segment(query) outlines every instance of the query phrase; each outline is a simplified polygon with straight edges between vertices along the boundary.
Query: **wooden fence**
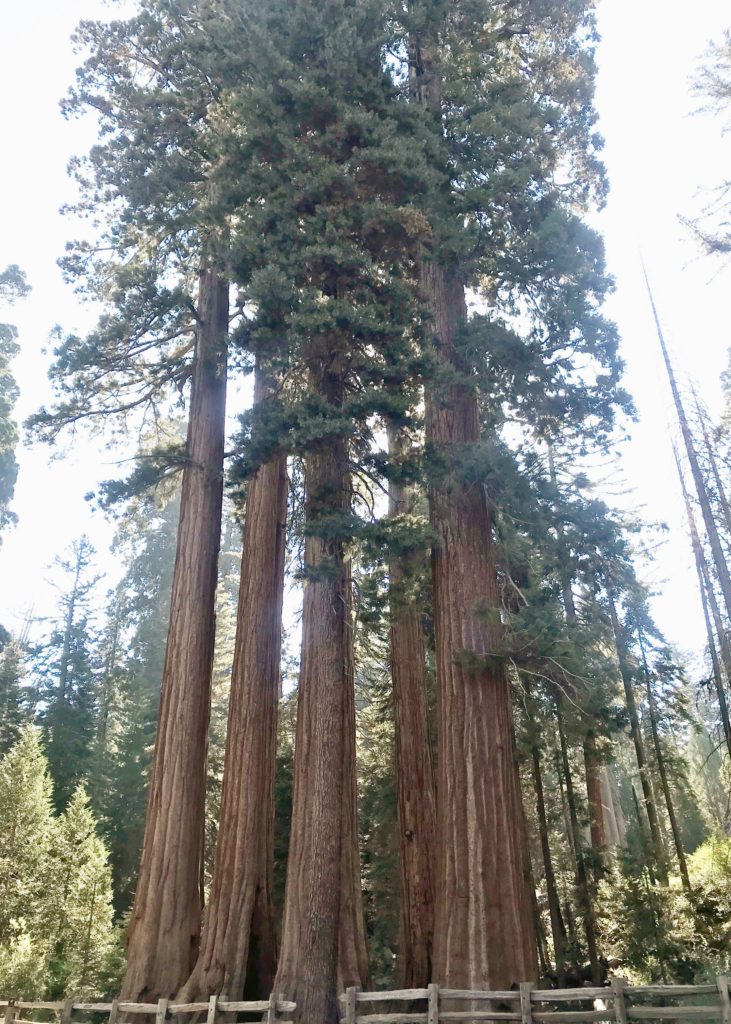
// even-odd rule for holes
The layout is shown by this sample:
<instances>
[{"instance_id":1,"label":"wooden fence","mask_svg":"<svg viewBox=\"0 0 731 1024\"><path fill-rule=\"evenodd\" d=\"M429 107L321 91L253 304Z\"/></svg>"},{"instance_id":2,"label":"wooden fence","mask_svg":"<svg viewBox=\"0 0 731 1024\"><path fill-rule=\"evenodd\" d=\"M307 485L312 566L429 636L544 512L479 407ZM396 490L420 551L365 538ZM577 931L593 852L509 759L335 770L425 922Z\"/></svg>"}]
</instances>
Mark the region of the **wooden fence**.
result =
<instances>
[{"instance_id":1,"label":"wooden fence","mask_svg":"<svg viewBox=\"0 0 731 1024\"><path fill-rule=\"evenodd\" d=\"M648 1021L677 1022L715 1021L719 1024L731 1024L730 981L722 975L714 983L691 986L658 985L629 987L622 978L614 979L608 987L540 990L527 982L510 991L454 990L431 984L428 988L373 992L364 992L352 987L341 997L343 1024L445 1024L449 1021L502 1021L520 1024L588 1024L593 1021L626 1024ZM273 995L266 1001L229 1001L213 995L207 1002L175 1003L164 999L147 1004L114 1000L110 1003L67 1000L63 1002L0 1000L0 1021L4 1024L81 1024L77 1017L105 1024L118 1024L119 1018L140 1015L154 1016L156 1024L191 1015L205 1024L225 1024L221 1014L256 1015L268 1024L275 1024L296 1011L296 1004ZM54 1021L41 1021L25 1015L42 1010L41 1015Z\"/></svg>"},{"instance_id":2,"label":"wooden fence","mask_svg":"<svg viewBox=\"0 0 731 1024\"><path fill-rule=\"evenodd\" d=\"M731 1003L728 978L720 975L715 983L691 986L656 985L629 987L623 978L614 979L608 987L540 990L529 983L522 983L517 991L479 991L457 990L431 985L427 988L378 992L364 992L350 987L341 999L345 1024L442 1024L449 1021L502 1021L520 1024L582 1024L602 1021L617 1024L650 1021L715 1021L721 1024L731 1024Z\"/></svg>"},{"instance_id":3,"label":"wooden fence","mask_svg":"<svg viewBox=\"0 0 731 1024\"><path fill-rule=\"evenodd\" d=\"M57 1015L55 1024L77 1024L73 1016L82 1014L86 1020L106 1017L106 1024L117 1024L120 1017L127 1018L133 1015L155 1016L155 1024L164 1024L180 1016L185 1024L185 1015L192 1015L202 1023L204 1017L207 1024L222 1024L220 1014L253 1014L271 1024L282 1020L282 1015L293 1014L297 1004L272 995L268 1000L254 1001L229 1001L213 995L207 1002L189 1003L174 1003L162 998L156 1003L137 1003L114 1000L110 1003L76 1001L69 999L61 1002L9 1000L0 1001L0 1018L4 1015L3 1024L49 1024L24 1016L26 1012L43 1011L47 1017L50 1013Z\"/></svg>"}]
</instances>

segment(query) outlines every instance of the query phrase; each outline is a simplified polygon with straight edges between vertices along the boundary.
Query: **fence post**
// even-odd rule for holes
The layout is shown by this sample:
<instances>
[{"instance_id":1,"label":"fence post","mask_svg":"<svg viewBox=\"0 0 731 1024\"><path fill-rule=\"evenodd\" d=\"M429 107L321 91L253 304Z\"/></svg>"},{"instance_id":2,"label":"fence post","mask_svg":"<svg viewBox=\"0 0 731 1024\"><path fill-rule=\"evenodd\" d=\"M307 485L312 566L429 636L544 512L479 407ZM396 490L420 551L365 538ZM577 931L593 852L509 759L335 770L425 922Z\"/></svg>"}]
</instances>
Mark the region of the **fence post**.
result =
<instances>
[{"instance_id":1,"label":"fence post","mask_svg":"<svg viewBox=\"0 0 731 1024\"><path fill-rule=\"evenodd\" d=\"M157 1007L155 1020L155 1024L164 1024L167 1015L169 999L162 998L157 1002Z\"/></svg>"},{"instance_id":2,"label":"fence post","mask_svg":"<svg viewBox=\"0 0 731 1024\"><path fill-rule=\"evenodd\" d=\"M276 1024L277 1016L277 1002L275 994L272 992L270 995L266 1018L266 1024Z\"/></svg>"},{"instance_id":3,"label":"fence post","mask_svg":"<svg viewBox=\"0 0 731 1024\"><path fill-rule=\"evenodd\" d=\"M345 1015L346 1024L356 1024L357 1014L357 1003L358 987L351 986L347 988L346 992Z\"/></svg>"},{"instance_id":4,"label":"fence post","mask_svg":"<svg viewBox=\"0 0 731 1024\"><path fill-rule=\"evenodd\" d=\"M115 997L112 1002L108 1019L108 1024L117 1024L119 1011L119 1000Z\"/></svg>"},{"instance_id":5,"label":"fence post","mask_svg":"<svg viewBox=\"0 0 731 1024\"><path fill-rule=\"evenodd\" d=\"M534 985L530 982L520 982L520 1001L522 1024L532 1024L533 1020L531 997L531 992Z\"/></svg>"},{"instance_id":6,"label":"fence post","mask_svg":"<svg viewBox=\"0 0 731 1024\"><path fill-rule=\"evenodd\" d=\"M71 1024L71 1020L74 1001L72 997L64 1000L64 1001L60 1016L60 1024Z\"/></svg>"},{"instance_id":7,"label":"fence post","mask_svg":"<svg viewBox=\"0 0 731 1024\"><path fill-rule=\"evenodd\" d=\"M5 1011L4 1020L4 1024L13 1024L16 1013L15 999L9 999Z\"/></svg>"},{"instance_id":8,"label":"fence post","mask_svg":"<svg viewBox=\"0 0 731 1024\"><path fill-rule=\"evenodd\" d=\"M206 1024L215 1024L218 1006L218 1002L219 996L214 994L209 999L207 1014L207 1020Z\"/></svg>"},{"instance_id":9,"label":"fence post","mask_svg":"<svg viewBox=\"0 0 731 1024\"><path fill-rule=\"evenodd\" d=\"M626 982L625 978L612 978L611 986L614 998L614 1003L615 1017L617 1024L628 1024L627 1011L625 994Z\"/></svg>"},{"instance_id":10,"label":"fence post","mask_svg":"<svg viewBox=\"0 0 731 1024\"><path fill-rule=\"evenodd\" d=\"M729 978L725 976L719 975L716 980L722 1007L722 1018L723 1024L731 1024L731 997L729 993Z\"/></svg>"},{"instance_id":11,"label":"fence post","mask_svg":"<svg viewBox=\"0 0 731 1024\"><path fill-rule=\"evenodd\" d=\"M439 1018L439 986L436 984L428 984L428 1024L438 1024Z\"/></svg>"}]
</instances>

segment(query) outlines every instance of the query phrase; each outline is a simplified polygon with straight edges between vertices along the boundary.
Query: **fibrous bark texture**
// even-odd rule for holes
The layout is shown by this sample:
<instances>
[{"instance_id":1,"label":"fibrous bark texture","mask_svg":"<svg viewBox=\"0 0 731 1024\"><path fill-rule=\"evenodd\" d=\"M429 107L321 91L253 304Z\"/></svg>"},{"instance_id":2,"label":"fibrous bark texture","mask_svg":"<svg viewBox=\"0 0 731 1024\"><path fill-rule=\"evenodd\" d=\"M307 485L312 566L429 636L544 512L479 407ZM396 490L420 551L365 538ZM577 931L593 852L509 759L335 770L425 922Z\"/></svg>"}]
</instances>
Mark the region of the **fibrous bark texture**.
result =
<instances>
[{"instance_id":1,"label":"fibrous bark texture","mask_svg":"<svg viewBox=\"0 0 731 1024\"><path fill-rule=\"evenodd\" d=\"M348 602L346 638L347 642L346 681L344 705L344 736L342 830L341 897L338 949L338 987L341 992L351 986L367 988L369 972L360 859L357 802L356 725L354 675L355 661L351 566L349 559L345 568L348 574L347 591Z\"/></svg>"},{"instance_id":2,"label":"fibrous bark texture","mask_svg":"<svg viewBox=\"0 0 731 1024\"><path fill-rule=\"evenodd\" d=\"M602 797L601 770L596 747L596 739L592 731L586 733L583 743L583 748L586 784L592 850L597 858L601 858L608 847L605 823L604 807Z\"/></svg>"},{"instance_id":3,"label":"fibrous bark texture","mask_svg":"<svg viewBox=\"0 0 731 1024\"><path fill-rule=\"evenodd\" d=\"M617 784L611 767L603 765L599 774L604 818L607 843L609 847L626 847L626 824L619 797Z\"/></svg>"},{"instance_id":4,"label":"fibrous bark texture","mask_svg":"<svg viewBox=\"0 0 731 1024\"><path fill-rule=\"evenodd\" d=\"M399 944L396 972L397 987L423 988L430 982L434 931L434 860L436 817L434 779L428 723L426 655L423 627L419 608L408 592L409 582L414 580L416 567L407 555L390 559L390 650L395 732L395 772L399 838L400 894L401 898ZM389 510L391 517L413 512L414 496L410 489L392 480L389 487ZM399 439L392 433L390 439L391 453L397 455Z\"/></svg>"},{"instance_id":5,"label":"fibrous bark texture","mask_svg":"<svg viewBox=\"0 0 731 1024\"><path fill-rule=\"evenodd\" d=\"M345 734L350 668L350 619L349 574L342 540L326 538L323 521L350 508L347 449L343 438L336 436L321 440L305 458L306 530L305 558L307 573L304 595L291 835L286 884L282 944L275 988L297 1003L299 1020L307 1024L335 1024L338 1018L337 983L343 867L343 802L348 787L344 765L348 747ZM323 365L312 372L312 389L334 405L339 404L343 387L323 356Z\"/></svg>"},{"instance_id":6,"label":"fibrous bark texture","mask_svg":"<svg viewBox=\"0 0 731 1024\"><path fill-rule=\"evenodd\" d=\"M493 527L484 486L460 480L458 473L430 490L430 517L435 536L433 571L437 690L437 892L434 953L434 981L451 987L504 989L537 976L537 959L522 845L520 799L512 739L511 695L506 671L492 655L498 648L499 597L493 547ZM465 385L452 383L427 395L426 438L451 466L481 439L475 391ZM459 370L454 345L456 334L466 315L465 292L456 272L435 262L423 262L421 284L432 315L439 359Z\"/></svg>"},{"instance_id":7,"label":"fibrous bark texture","mask_svg":"<svg viewBox=\"0 0 731 1024\"><path fill-rule=\"evenodd\" d=\"M260 467L248 485L234 657L229 707L220 819L209 901L206 910L200 951L195 967L179 998L188 1002L222 992L232 999L240 999L245 991L256 999L270 996L276 969L276 933L272 901L273 840L277 721L280 692L280 668L287 501L286 455L282 455ZM265 372L257 368L254 408L267 399L271 384Z\"/></svg>"},{"instance_id":8,"label":"fibrous bark texture","mask_svg":"<svg viewBox=\"0 0 731 1024\"><path fill-rule=\"evenodd\" d=\"M197 331L187 443L188 460L183 475L179 527L161 697L139 878L127 939L128 964L122 988L122 999L144 1001L175 995L187 978L197 955L201 913L201 883L208 723L215 626L215 598L221 525L228 315L228 283L208 261L201 269Z\"/></svg>"}]
</instances>

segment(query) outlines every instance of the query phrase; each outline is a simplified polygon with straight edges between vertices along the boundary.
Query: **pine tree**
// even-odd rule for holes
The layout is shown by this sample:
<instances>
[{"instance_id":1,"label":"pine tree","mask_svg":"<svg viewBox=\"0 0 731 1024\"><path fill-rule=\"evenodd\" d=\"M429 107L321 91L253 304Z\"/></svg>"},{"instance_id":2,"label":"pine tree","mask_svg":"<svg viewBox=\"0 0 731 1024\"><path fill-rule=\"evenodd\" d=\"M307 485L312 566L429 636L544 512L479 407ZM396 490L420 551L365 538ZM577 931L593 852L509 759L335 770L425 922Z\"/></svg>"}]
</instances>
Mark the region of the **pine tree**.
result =
<instances>
[{"instance_id":1,"label":"pine tree","mask_svg":"<svg viewBox=\"0 0 731 1024\"><path fill-rule=\"evenodd\" d=\"M96 822L83 787L78 786L57 824L50 853L57 903L53 908L49 924L53 940L52 987L57 993L71 992L81 997L98 995L115 942L112 905L112 880L107 851L96 830Z\"/></svg>"},{"instance_id":2,"label":"pine tree","mask_svg":"<svg viewBox=\"0 0 731 1024\"><path fill-rule=\"evenodd\" d=\"M20 640L3 631L0 637L0 756L6 754L15 744L19 738L22 725L29 719L29 709L27 705L27 697L22 685L25 653L24 646Z\"/></svg>"},{"instance_id":3,"label":"pine tree","mask_svg":"<svg viewBox=\"0 0 731 1024\"><path fill-rule=\"evenodd\" d=\"M17 342L17 329L10 323L0 323L0 532L15 521L15 517L8 507L13 495L18 469L14 453L18 438L17 427L12 417L13 408L18 395L18 390L10 369L10 362L19 350ZM0 302L5 306L26 295L29 291L24 275L15 264L0 272Z\"/></svg>"},{"instance_id":4,"label":"pine tree","mask_svg":"<svg viewBox=\"0 0 731 1024\"><path fill-rule=\"evenodd\" d=\"M0 983L4 991L30 996L43 994L52 950L48 934L49 906L54 885L54 874L49 868L49 856L54 834L52 811L52 787L38 729L27 724L17 743L0 761Z\"/></svg>"},{"instance_id":5,"label":"pine tree","mask_svg":"<svg viewBox=\"0 0 731 1024\"><path fill-rule=\"evenodd\" d=\"M38 717L46 732L49 765L54 784L54 799L58 809L65 807L79 781L84 778L91 763L92 745L96 726L97 690L93 625L91 621L92 596L100 577L93 574L94 549L86 536L72 544L69 559L56 559L56 566L63 574L57 619L49 635L36 652L34 672L37 678Z\"/></svg>"},{"instance_id":6,"label":"pine tree","mask_svg":"<svg viewBox=\"0 0 731 1024\"><path fill-rule=\"evenodd\" d=\"M120 583L123 607L124 658L107 726L107 767L103 778L90 777L90 792L93 806L101 821L113 868L116 912L121 914L128 910L132 899L143 839L145 812L162 676L179 512L179 499L175 492L146 495L132 501L121 518L115 542L128 567Z\"/></svg>"}]
</instances>

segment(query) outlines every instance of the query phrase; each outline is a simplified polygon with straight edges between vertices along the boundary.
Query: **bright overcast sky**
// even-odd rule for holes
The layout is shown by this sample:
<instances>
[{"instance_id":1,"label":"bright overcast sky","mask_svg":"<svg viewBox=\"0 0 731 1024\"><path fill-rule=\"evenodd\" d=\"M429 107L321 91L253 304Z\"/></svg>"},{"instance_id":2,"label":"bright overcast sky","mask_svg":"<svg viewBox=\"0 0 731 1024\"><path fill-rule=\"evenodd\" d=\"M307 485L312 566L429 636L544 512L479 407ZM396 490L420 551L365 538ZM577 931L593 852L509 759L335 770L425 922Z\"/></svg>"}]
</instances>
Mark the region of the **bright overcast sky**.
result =
<instances>
[{"instance_id":1,"label":"bright overcast sky","mask_svg":"<svg viewBox=\"0 0 731 1024\"><path fill-rule=\"evenodd\" d=\"M682 648L697 651L704 642L703 626L670 445L672 414L641 275L639 252L643 253L679 374L691 374L714 414L721 408L719 377L727 362L731 269L722 270L700 257L677 217L698 211L704 194L730 173L731 137L722 138L720 120L709 115L691 116L698 103L690 94L690 80L702 51L731 24L731 10L723 0L698 0L690 7L661 0L601 0L598 105L612 192L607 209L595 220L606 239L609 265L618 285L607 310L619 325L628 384L641 414L623 457L623 475L633 492L631 502L650 520L667 522L671 532L652 569L651 580L659 592L654 605L660 627ZM27 0L5 6L0 44L0 90L5 147L0 166L0 269L12 261L24 267L34 291L12 318L20 328L22 351L14 370L20 387L19 420L48 398L45 345L53 325L83 329L90 317L61 278L56 263L72 230L58 210L74 193L65 171L70 155L85 151L93 141L93 125L63 121L58 106L78 64L68 37L78 19L116 16L121 5L92 0ZM89 533L112 580L115 574L114 556L108 553L114 527L83 500L96 481L114 475L113 457L96 442L77 442L68 458L50 462L45 448L19 450L20 474L14 506L20 521L0 547L0 623L18 629L28 611L47 615L55 598L48 582L50 562L81 532Z\"/></svg>"}]
</instances>

